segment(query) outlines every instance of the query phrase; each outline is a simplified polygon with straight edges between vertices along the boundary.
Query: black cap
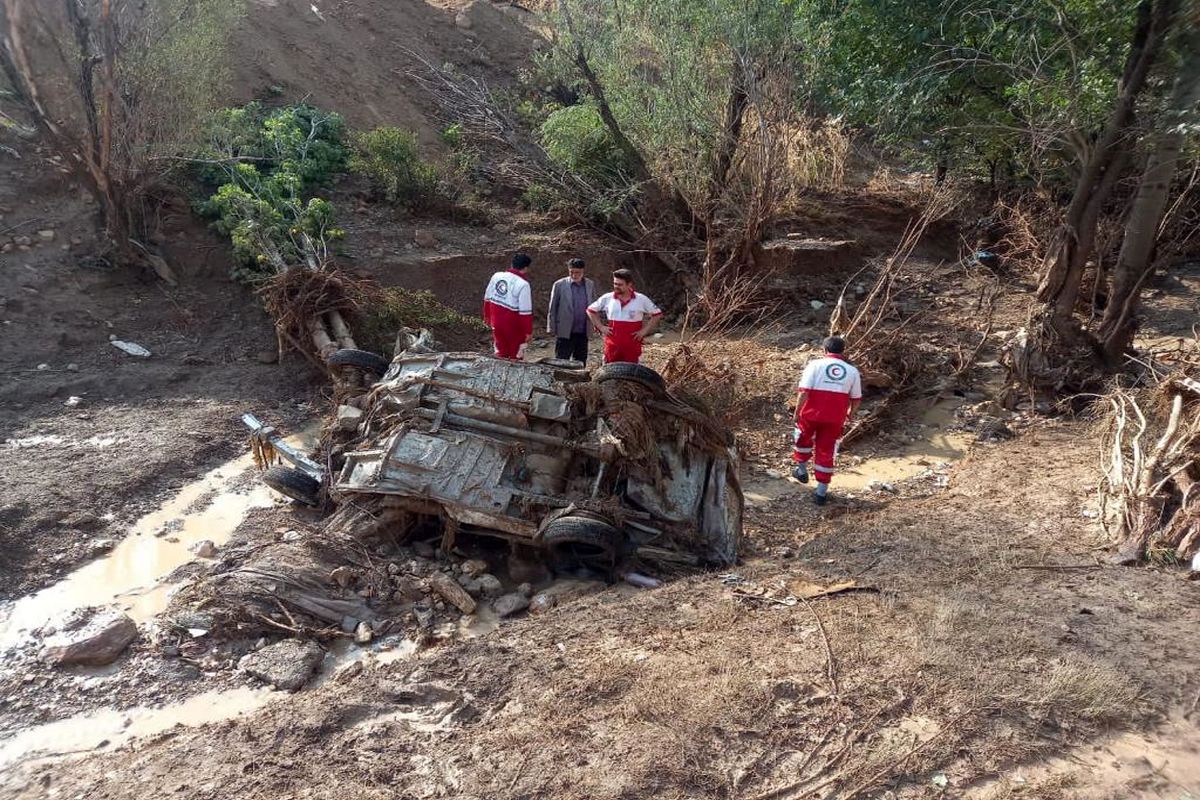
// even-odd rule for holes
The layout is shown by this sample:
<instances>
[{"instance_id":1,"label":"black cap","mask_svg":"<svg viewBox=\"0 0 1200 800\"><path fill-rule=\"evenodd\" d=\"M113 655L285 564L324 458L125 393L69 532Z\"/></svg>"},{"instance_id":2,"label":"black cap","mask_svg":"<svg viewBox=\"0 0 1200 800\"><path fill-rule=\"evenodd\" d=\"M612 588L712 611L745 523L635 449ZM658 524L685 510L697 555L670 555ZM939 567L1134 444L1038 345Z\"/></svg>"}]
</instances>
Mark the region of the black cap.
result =
<instances>
[{"instance_id":1,"label":"black cap","mask_svg":"<svg viewBox=\"0 0 1200 800\"><path fill-rule=\"evenodd\" d=\"M523 253L517 253L512 257L511 264L511 269L522 270L528 267L531 263L531 258L527 255Z\"/></svg>"}]
</instances>

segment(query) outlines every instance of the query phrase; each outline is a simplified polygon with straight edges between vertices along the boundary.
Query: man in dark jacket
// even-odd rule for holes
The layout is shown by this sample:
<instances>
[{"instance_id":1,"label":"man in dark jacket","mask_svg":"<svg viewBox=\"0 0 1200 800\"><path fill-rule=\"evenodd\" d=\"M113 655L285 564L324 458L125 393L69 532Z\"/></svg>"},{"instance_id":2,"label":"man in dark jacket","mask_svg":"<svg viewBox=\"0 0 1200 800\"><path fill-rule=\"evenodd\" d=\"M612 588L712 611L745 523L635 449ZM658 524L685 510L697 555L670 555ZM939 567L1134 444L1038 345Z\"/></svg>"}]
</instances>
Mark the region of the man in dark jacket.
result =
<instances>
[{"instance_id":1,"label":"man in dark jacket","mask_svg":"<svg viewBox=\"0 0 1200 800\"><path fill-rule=\"evenodd\" d=\"M591 326L586 309L596 299L594 282L584 276L585 262L579 258L573 258L568 261L568 276L555 282L552 287L547 318L547 331L556 337L555 357L559 359L570 359L586 363Z\"/></svg>"}]
</instances>

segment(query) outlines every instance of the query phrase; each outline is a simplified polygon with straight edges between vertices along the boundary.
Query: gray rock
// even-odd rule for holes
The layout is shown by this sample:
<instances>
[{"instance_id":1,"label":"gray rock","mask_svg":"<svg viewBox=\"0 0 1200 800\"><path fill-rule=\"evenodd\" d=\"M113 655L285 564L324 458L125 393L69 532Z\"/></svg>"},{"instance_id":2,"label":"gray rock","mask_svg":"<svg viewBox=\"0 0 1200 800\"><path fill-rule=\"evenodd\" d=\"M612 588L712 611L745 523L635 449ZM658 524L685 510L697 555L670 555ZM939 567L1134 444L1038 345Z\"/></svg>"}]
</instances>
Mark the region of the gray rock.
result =
<instances>
[{"instance_id":1,"label":"gray rock","mask_svg":"<svg viewBox=\"0 0 1200 800\"><path fill-rule=\"evenodd\" d=\"M243 656L238 663L239 669L282 690L295 691L307 683L324 657L324 653L318 644L310 640L286 639Z\"/></svg>"},{"instance_id":2,"label":"gray rock","mask_svg":"<svg viewBox=\"0 0 1200 800\"><path fill-rule=\"evenodd\" d=\"M113 662L138 636L136 624L125 614L115 610L106 610L96 615L81 627L47 641L47 646L43 654L47 660L59 666L80 665L101 666Z\"/></svg>"},{"instance_id":3,"label":"gray rock","mask_svg":"<svg viewBox=\"0 0 1200 800\"><path fill-rule=\"evenodd\" d=\"M528 596L520 593L511 593L502 596L497 599L494 604L495 611L499 617L506 617L527 609L530 604L530 600Z\"/></svg>"},{"instance_id":4,"label":"gray rock","mask_svg":"<svg viewBox=\"0 0 1200 800\"><path fill-rule=\"evenodd\" d=\"M51 229L38 230L37 234L40 240L45 242L49 242L55 240L55 231Z\"/></svg>"},{"instance_id":5,"label":"gray rock","mask_svg":"<svg viewBox=\"0 0 1200 800\"><path fill-rule=\"evenodd\" d=\"M342 618L341 625L342 631L348 633L354 633L358 626L359 622L357 618L347 615Z\"/></svg>"},{"instance_id":6,"label":"gray rock","mask_svg":"<svg viewBox=\"0 0 1200 800\"><path fill-rule=\"evenodd\" d=\"M499 597L503 592L503 585L499 579L488 573L480 575L475 579L478 584L480 593L488 597Z\"/></svg>"},{"instance_id":7,"label":"gray rock","mask_svg":"<svg viewBox=\"0 0 1200 800\"><path fill-rule=\"evenodd\" d=\"M188 549L198 557L205 559L211 559L215 557L217 553L217 549L215 545L211 540L205 539L196 542Z\"/></svg>"},{"instance_id":8,"label":"gray rock","mask_svg":"<svg viewBox=\"0 0 1200 800\"><path fill-rule=\"evenodd\" d=\"M426 248L435 248L438 244L438 239L435 234L427 229L419 229L414 230L413 240L419 247Z\"/></svg>"},{"instance_id":9,"label":"gray rock","mask_svg":"<svg viewBox=\"0 0 1200 800\"><path fill-rule=\"evenodd\" d=\"M360 622L356 627L354 633L355 642L359 644L366 644L371 642L374 636L374 628L367 622Z\"/></svg>"},{"instance_id":10,"label":"gray rock","mask_svg":"<svg viewBox=\"0 0 1200 800\"><path fill-rule=\"evenodd\" d=\"M460 564L460 569L463 574L473 577L477 577L489 571L487 562L479 559L470 559Z\"/></svg>"}]
</instances>

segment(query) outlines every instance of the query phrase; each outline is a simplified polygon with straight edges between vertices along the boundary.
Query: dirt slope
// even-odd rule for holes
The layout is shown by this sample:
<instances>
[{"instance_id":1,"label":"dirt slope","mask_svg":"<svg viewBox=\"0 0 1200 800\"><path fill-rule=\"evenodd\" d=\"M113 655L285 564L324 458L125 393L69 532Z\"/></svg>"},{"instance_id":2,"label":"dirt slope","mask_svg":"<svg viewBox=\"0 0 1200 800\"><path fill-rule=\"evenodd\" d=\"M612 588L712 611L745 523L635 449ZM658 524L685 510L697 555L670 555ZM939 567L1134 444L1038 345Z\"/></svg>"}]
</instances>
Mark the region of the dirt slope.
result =
<instances>
[{"instance_id":1,"label":"dirt slope","mask_svg":"<svg viewBox=\"0 0 1200 800\"><path fill-rule=\"evenodd\" d=\"M419 0L252 0L234 44L233 65L235 72L231 100L239 103L260 97L294 103L301 100L342 113L352 127L399 126L416 131L424 145L437 145L437 132L444 127L407 73L424 59L440 67L448 64L467 74L485 75L489 85L501 91L510 85L520 70L526 67L539 39L526 25L530 14L513 5L493 4L487 0L435 3Z\"/></svg>"}]
</instances>

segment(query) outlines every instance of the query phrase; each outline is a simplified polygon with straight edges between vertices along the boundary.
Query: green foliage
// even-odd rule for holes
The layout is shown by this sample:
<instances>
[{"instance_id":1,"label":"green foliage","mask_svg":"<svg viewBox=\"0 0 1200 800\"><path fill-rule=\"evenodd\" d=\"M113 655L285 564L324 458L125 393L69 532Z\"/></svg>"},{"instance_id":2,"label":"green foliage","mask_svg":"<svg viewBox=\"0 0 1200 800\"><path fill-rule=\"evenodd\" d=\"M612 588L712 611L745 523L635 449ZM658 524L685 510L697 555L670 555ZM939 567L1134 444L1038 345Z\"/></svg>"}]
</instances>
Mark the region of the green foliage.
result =
<instances>
[{"instance_id":1,"label":"green foliage","mask_svg":"<svg viewBox=\"0 0 1200 800\"><path fill-rule=\"evenodd\" d=\"M558 109L550 114L540 128L541 142L547 153L558 166L591 181L607 184L625 182L628 169L624 155L613 140L594 106L587 103Z\"/></svg>"},{"instance_id":2,"label":"green foliage","mask_svg":"<svg viewBox=\"0 0 1200 800\"><path fill-rule=\"evenodd\" d=\"M326 255L329 244L342 238L345 233L335 226L332 203L310 195L318 187L325 184L346 165L342 117L303 104L269 111L260 104L252 103L242 108L225 109L213 116L208 131L208 148L202 155L202 179L219 187L197 210L214 219L214 227L231 238L236 261L233 277L252 282L294 265L319 266Z\"/></svg>"},{"instance_id":3,"label":"green foliage","mask_svg":"<svg viewBox=\"0 0 1200 800\"><path fill-rule=\"evenodd\" d=\"M534 182L529 184L521 194L520 201L523 206L532 211L547 213L561 206L561 198L555 190L541 183Z\"/></svg>"},{"instance_id":4,"label":"green foliage","mask_svg":"<svg viewBox=\"0 0 1200 800\"><path fill-rule=\"evenodd\" d=\"M949 11L941 0L820 0L803 4L797 23L806 41L803 70L816 102L927 166L936 161L969 162L1020 161L1027 170L1039 171L1046 155L1057 161L1066 139L1098 129L1109 110L1131 36L1135 4L1114 4L1101 0L1066 0L1061 4L1024 0L999 5L983 0L964 0Z\"/></svg>"},{"instance_id":5,"label":"green foliage","mask_svg":"<svg viewBox=\"0 0 1200 800\"><path fill-rule=\"evenodd\" d=\"M333 176L345 170L348 152L344 144L345 126L340 114L324 111L302 104L270 110L257 101L238 108L225 108L213 114L207 126L207 145L198 155L198 178L213 187L236 178L236 166L247 163L254 164L263 172L283 171L292 173L301 180L303 189L307 191L329 184Z\"/></svg>"},{"instance_id":6,"label":"green foliage","mask_svg":"<svg viewBox=\"0 0 1200 800\"><path fill-rule=\"evenodd\" d=\"M456 123L450 125L440 133L440 137L443 143L448 147L454 150L461 148L463 144L463 129L460 124Z\"/></svg>"},{"instance_id":7,"label":"green foliage","mask_svg":"<svg viewBox=\"0 0 1200 800\"><path fill-rule=\"evenodd\" d=\"M352 137L353 151L349 165L351 170L368 178L372 184L388 201L412 210L429 208L437 199L439 178L437 168L421 160L415 134L395 127L380 127L368 132L357 133Z\"/></svg>"},{"instance_id":8,"label":"green foliage","mask_svg":"<svg viewBox=\"0 0 1200 800\"><path fill-rule=\"evenodd\" d=\"M441 303L431 291L417 291L400 288L389 288L382 291L381 296L367 308L355 327L357 339L362 346L376 352L391 353L397 332L402 328L429 329L444 346L474 347L474 340L489 329L478 316L463 314Z\"/></svg>"},{"instance_id":9,"label":"green foliage","mask_svg":"<svg viewBox=\"0 0 1200 800\"><path fill-rule=\"evenodd\" d=\"M790 85L794 72L790 62L796 49L794 34L797 3L774 0L710 0L704 3L681 4L672 0L633 0L616 5L596 5L577 0L566 0L553 19L558 47L535 65L540 83L576 89L584 88L574 57L576 47L581 48L623 133L643 157L653 176L683 195L694 209L706 207L715 167L718 163L731 87L745 84L747 74L769 76L782 87ZM556 112L545 121L551 126L589 133L583 144L589 165L608 158L607 142L590 134L597 118L593 111L597 97L562 120L554 120L563 112Z\"/></svg>"}]
</instances>

